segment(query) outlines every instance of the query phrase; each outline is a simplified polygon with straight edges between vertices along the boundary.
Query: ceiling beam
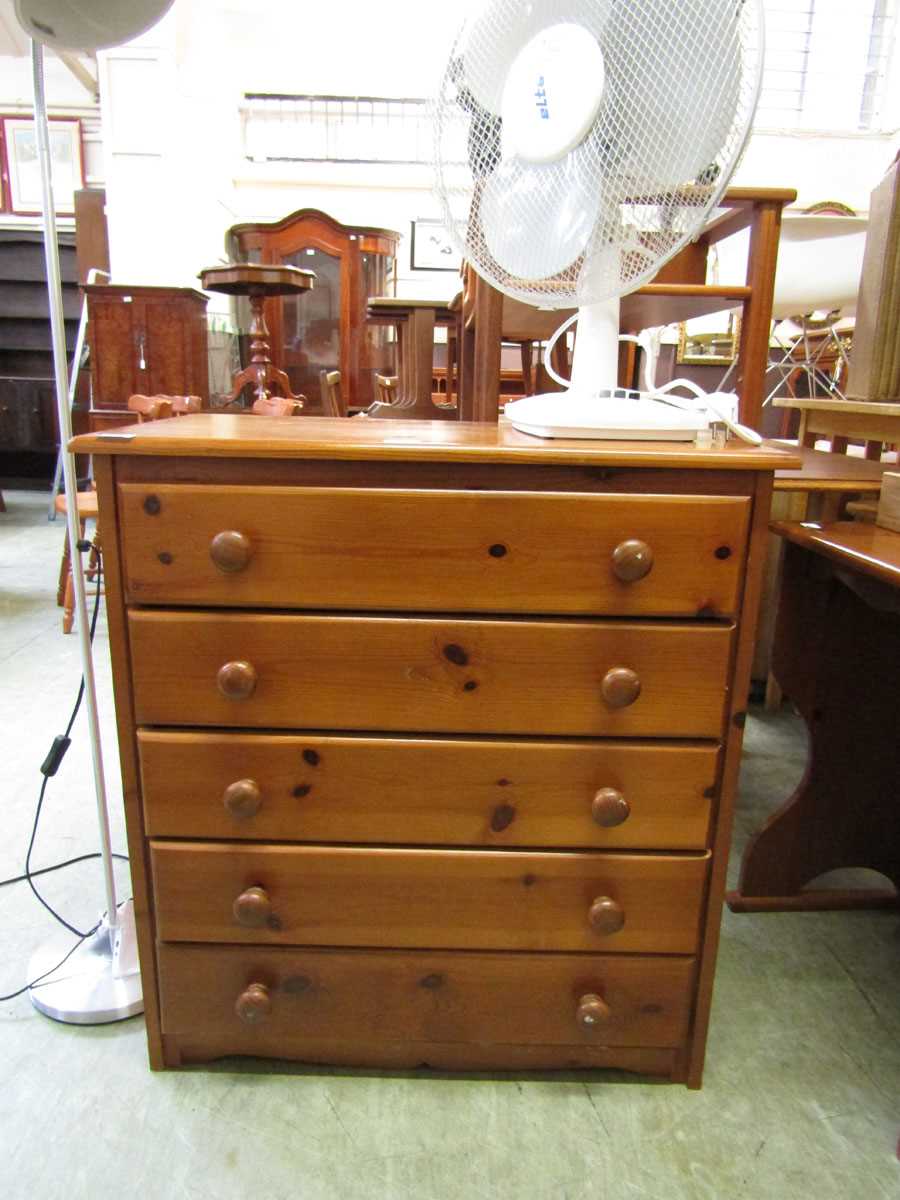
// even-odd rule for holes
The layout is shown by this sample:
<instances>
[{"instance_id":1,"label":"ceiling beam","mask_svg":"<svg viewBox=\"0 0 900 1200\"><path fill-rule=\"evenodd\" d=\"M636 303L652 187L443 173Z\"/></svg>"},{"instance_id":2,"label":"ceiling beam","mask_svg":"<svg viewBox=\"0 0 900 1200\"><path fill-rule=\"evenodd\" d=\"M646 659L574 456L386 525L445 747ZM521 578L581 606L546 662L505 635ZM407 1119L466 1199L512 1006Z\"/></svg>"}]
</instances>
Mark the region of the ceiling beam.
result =
<instances>
[{"instance_id":1,"label":"ceiling beam","mask_svg":"<svg viewBox=\"0 0 900 1200\"><path fill-rule=\"evenodd\" d=\"M99 87L97 78L79 58L72 52L59 49L53 50L60 60L78 81L89 93L95 102L99 100Z\"/></svg>"}]
</instances>

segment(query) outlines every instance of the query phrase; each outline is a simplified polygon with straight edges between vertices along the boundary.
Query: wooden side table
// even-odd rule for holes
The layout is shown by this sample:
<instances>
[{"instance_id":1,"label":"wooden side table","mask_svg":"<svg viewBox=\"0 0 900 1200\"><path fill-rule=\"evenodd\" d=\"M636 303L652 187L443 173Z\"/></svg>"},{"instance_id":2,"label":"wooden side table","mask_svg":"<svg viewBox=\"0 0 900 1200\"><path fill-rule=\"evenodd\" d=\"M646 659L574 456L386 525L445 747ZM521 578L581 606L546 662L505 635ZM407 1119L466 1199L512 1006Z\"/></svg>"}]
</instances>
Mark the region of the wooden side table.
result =
<instances>
[{"instance_id":1,"label":"wooden side table","mask_svg":"<svg viewBox=\"0 0 900 1200\"><path fill-rule=\"evenodd\" d=\"M271 396L273 388L280 389L285 398L292 399L302 406L305 397L293 394L287 374L273 364L270 355L269 334L264 315L264 301L270 297L301 294L311 289L315 282L315 273L288 266L270 266L255 264L236 264L205 268L199 275L203 289L230 295L248 296L252 313L251 333L251 363L235 375L230 400L236 400L247 385L253 385L256 399L263 402Z\"/></svg>"},{"instance_id":2,"label":"wooden side table","mask_svg":"<svg viewBox=\"0 0 900 1200\"><path fill-rule=\"evenodd\" d=\"M727 896L729 907L739 912L838 909L896 905L900 883L900 709L897 704L898 663L900 659L900 535L866 523L840 522L832 524L776 522L771 528L785 540L782 588L773 655L774 674L805 720L810 737L807 770L800 786L745 849L738 889ZM834 869L866 867L883 873L895 886L881 889L803 890L817 877Z\"/></svg>"},{"instance_id":3,"label":"wooden side table","mask_svg":"<svg viewBox=\"0 0 900 1200\"><path fill-rule=\"evenodd\" d=\"M370 323L395 326L398 339L398 397L395 405L378 409L378 415L430 420L459 418L457 408L451 404L437 406L432 399L434 332L436 326L454 327L456 323L456 314L445 301L422 300L388 297L371 298L367 305L367 317Z\"/></svg>"}]
</instances>

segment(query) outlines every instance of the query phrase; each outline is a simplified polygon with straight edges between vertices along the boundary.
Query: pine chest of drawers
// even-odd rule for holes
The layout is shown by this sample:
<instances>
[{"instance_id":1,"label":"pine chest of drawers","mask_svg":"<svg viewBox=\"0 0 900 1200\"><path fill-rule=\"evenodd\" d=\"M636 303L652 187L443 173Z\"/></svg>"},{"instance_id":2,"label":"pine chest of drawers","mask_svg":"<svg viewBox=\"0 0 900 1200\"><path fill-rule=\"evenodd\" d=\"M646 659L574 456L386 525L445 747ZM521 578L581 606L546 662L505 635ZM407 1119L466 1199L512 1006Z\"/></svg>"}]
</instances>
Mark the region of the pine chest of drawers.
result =
<instances>
[{"instance_id":1,"label":"pine chest of drawers","mask_svg":"<svg viewBox=\"0 0 900 1200\"><path fill-rule=\"evenodd\" d=\"M362 1066L519 1069L609 1066L700 1084L773 469L790 459L765 449L538 441L504 427L199 415L76 440L96 456L120 745L151 1061L157 1068L237 1053Z\"/></svg>"}]
</instances>

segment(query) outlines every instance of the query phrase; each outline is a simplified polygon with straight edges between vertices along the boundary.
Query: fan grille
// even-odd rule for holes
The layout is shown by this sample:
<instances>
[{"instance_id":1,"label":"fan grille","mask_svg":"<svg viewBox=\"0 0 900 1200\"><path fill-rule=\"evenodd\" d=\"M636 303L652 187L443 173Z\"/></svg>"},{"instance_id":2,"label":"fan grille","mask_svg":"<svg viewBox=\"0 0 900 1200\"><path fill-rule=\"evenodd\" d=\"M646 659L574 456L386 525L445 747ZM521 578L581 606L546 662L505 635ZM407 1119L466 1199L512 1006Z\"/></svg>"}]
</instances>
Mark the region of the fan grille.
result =
<instances>
[{"instance_id":1,"label":"fan grille","mask_svg":"<svg viewBox=\"0 0 900 1200\"><path fill-rule=\"evenodd\" d=\"M529 303L556 308L597 301L629 293L653 277L662 265L701 229L735 169L749 133L761 78L763 33L761 0L531 0L485 0L457 37L434 107L436 190L448 230L464 257L497 288ZM501 102L505 77L518 52L541 31L558 24L576 24L593 34L602 50L606 79L598 115L584 140L557 162L536 165L513 155L504 144Z\"/></svg>"}]
</instances>

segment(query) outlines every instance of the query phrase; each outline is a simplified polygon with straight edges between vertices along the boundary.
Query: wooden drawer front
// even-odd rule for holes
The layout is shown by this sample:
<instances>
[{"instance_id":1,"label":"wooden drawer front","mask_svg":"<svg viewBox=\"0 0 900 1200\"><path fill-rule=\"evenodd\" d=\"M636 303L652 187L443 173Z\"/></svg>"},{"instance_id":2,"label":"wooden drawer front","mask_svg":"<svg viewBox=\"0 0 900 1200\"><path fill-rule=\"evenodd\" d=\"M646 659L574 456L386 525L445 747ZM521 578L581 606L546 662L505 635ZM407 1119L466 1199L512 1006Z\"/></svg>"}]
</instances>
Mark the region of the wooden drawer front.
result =
<instances>
[{"instance_id":1,"label":"wooden drawer front","mask_svg":"<svg viewBox=\"0 0 900 1200\"><path fill-rule=\"evenodd\" d=\"M746 497L592 495L328 488L236 487L123 484L119 489L125 549L125 586L130 602L316 608L526 612L680 616L735 614L751 506ZM634 540L649 546L653 566L645 577L627 580L641 566L627 560Z\"/></svg>"},{"instance_id":2,"label":"wooden drawer front","mask_svg":"<svg viewBox=\"0 0 900 1200\"><path fill-rule=\"evenodd\" d=\"M157 932L160 940L421 948L610 951L691 953L695 950L708 858L586 853L532 853L509 851L367 849L152 841L151 846L157 910Z\"/></svg>"},{"instance_id":3,"label":"wooden drawer front","mask_svg":"<svg viewBox=\"0 0 900 1200\"><path fill-rule=\"evenodd\" d=\"M646 623L493 621L161 612L149 610L129 613L137 722L149 724L582 735L720 737L732 633L730 626ZM619 708L604 697L604 683L623 669L636 674L641 695ZM221 694L221 686L245 695L240 700Z\"/></svg>"},{"instance_id":4,"label":"wooden drawer front","mask_svg":"<svg viewBox=\"0 0 900 1200\"><path fill-rule=\"evenodd\" d=\"M163 1032L190 1041L230 1041L234 1053L290 1053L294 1042L321 1039L497 1044L677 1046L684 1040L691 1002L695 960L681 957L652 957L377 951L319 951L260 948L159 946Z\"/></svg>"},{"instance_id":5,"label":"wooden drawer front","mask_svg":"<svg viewBox=\"0 0 900 1200\"><path fill-rule=\"evenodd\" d=\"M704 744L594 742L566 743L200 733L144 730L138 733L146 830L153 837L171 837L440 845L612 847L701 850L705 846L717 772L718 747Z\"/></svg>"}]
</instances>

